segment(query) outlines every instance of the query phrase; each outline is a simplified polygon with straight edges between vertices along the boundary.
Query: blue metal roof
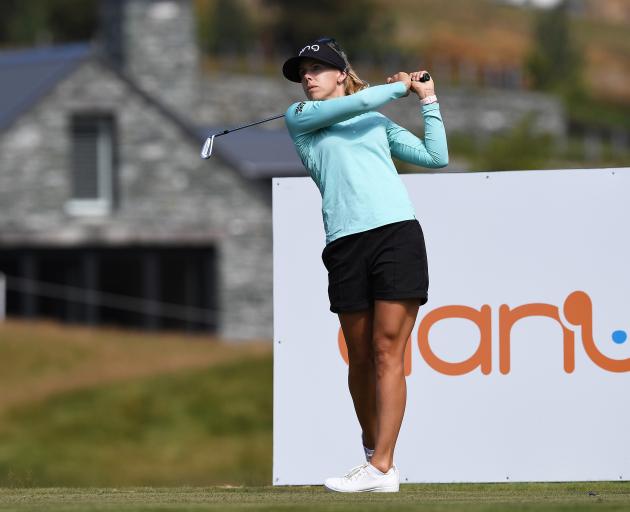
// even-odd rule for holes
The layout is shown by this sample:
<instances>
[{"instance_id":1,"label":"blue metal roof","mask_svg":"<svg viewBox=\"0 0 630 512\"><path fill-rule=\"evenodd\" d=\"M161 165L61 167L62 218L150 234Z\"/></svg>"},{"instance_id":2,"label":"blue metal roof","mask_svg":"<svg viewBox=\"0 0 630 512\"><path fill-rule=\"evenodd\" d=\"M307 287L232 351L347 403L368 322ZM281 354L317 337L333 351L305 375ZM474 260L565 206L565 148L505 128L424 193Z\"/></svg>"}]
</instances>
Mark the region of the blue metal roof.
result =
<instances>
[{"instance_id":1,"label":"blue metal roof","mask_svg":"<svg viewBox=\"0 0 630 512\"><path fill-rule=\"evenodd\" d=\"M296 151L293 143L286 129L273 129L245 128L245 129L226 134L219 137L215 137L212 155L208 161L211 165L213 156L217 155L224 161L235 168L244 176L248 178L261 178L299 176L308 176L307 171L303 165ZM199 150L206 136L221 132L230 127L207 127L200 130L201 140Z\"/></svg>"},{"instance_id":2,"label":"blue metal roof","mask_svg":"<svg viewBox=\"0 0 630 512\"><path fill-rule=\"evenodd\" d=\"M84 60L93 54L90 44L82 43L0 52L0 130L5 129L22 113L30 108L57 83L71 72Z\"/></svg>"}]
</instances>

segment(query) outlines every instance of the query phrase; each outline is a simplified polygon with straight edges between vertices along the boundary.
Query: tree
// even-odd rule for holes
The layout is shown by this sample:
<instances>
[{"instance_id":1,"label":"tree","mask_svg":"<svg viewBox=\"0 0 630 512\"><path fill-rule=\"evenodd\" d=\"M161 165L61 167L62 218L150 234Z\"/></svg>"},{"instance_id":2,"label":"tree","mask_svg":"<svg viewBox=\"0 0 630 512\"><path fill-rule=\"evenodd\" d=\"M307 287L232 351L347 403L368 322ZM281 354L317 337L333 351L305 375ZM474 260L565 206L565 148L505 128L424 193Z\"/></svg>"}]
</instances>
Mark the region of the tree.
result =
<instances>
[{"instance_id":1,"label":"tree","mask_svg":"<svg viewBox=\"0 0 630 512\"><path fill-rule=\"evenodd\" d=\"M255 38L255 29L248 11L240 0L217 0L207 19L201 22L202 27L201 36L203 49L210 54L244 54L252 44Z\"/></svg>"},{"instance_id":2,"label":"tree","mask_svg":"<svg viewBox=\"0 0 630 512\"><path fill-rule=\"evenodd\" d=\"M276 22L268 29L273 35L275 46L283 51L295 52L300 46L311 40L324 36L334 37L349 56L358 58L369 57L378 60L392 51L392 35L394 27L394 19L390 12L381 7L373 0L356 0L344 2L333 0L266 0L266 4L277 10Z\"/></svg>"},{"instance_id":3,"label":"tree","mask_svg":"<svg viewBox=\"0 0 630 512\"><path fill-rule=\"evenodd\" d=\"M553 152L553 141L551 135L543 133L538 133L535 129L535 119L531 113L522 119L510 130L494 136L478 153L474 160L477 168L486 171L509 170L517 169L521 170L545 168Z\"/></svg>"},{"instance_id":4,"label":"tree","mask_svg":"<svg viewBox=\"0 0 630 512\"><path fill-rule=\"evenodd\" d=\"M52 43L89 40L95 34L98 24L98 0L3 0L2 5L2 15L0 19L0 44L7 45L30 45L42 43Z\"/></svg>"},{"instance_id":5,"label":"tree","mask_svg":"<svg viewBox=\"0 0 630 512\"><path fill-rule=\"evenodd\" d=\"M540 11L535 20L534 34L535 38L535 45L526 62L526 67L536 88L559 93L567 98L573 96L582 94L583 88L581 75L583 62L582 54L576 46L571 36L568 8L566 0L551 9Z\"/></svg>"}]
</instances>

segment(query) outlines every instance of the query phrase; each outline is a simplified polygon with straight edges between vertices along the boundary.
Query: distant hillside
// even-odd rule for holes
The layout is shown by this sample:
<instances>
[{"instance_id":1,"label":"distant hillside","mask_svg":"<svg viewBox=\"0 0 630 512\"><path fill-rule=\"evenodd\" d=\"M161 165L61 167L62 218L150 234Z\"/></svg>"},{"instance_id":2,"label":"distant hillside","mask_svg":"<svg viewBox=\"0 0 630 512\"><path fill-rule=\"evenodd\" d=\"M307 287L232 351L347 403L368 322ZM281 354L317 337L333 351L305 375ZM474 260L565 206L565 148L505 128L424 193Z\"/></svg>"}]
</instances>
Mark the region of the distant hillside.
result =
<instances>
[{"instance_id":1,"label":"distant hillside","mask_svg":"<svg viewBox=\"0 0 630 512\"><path fill-rule=\"evenodd\" d=\"M520 69L532 46L532 31L534 16L539 11L510 5L494 0L372 0L376 5L393 16L397 26L392 34L392 42L411 58L417 54L419 64L439 61L455 66L462 62L479 66ZM585 79L587 87L602 97L613 102L630 104L630 54L630 0L584 0L581 16L572 16L573 34L585 53L586 66ZM246 8L255 24L260 42L269 41L268 25L275 16L273 7L266 0L242 0L241 4ZM210 16L218 0L195 0L199 16ZM322 35L336 36L343 45L343 34L329 34L327 28L322 27ZM374 40L375 48L380 41Z\"/></svg>"},{"instance_id":2,"label":"distant hillside","mask_svg":"<svg viewBox=\"0 0 630 512\"><path fill-rule=\"evenodd\" d=\"M396 37L397 45L409 52L417 51L419 55L438 55L443 58L465 59L488 65L518 65L523 62L532 45L531 27L536 11L497 3L490 0L450 0L446 2L439 0L397 0L393 3L386 0L375 0L396 13L397 26ZM573 33L577 42L585 50L586 66L585 80L589 88L619 102L630 103L630 36L630 23L623 18L613 21L605 13L613 12L613 4L620 4L614 0L597 0L600 6L592 17L572 17ZM611 4L610 10L605 10L603 4Z\"/></svg>"}]
</instances>

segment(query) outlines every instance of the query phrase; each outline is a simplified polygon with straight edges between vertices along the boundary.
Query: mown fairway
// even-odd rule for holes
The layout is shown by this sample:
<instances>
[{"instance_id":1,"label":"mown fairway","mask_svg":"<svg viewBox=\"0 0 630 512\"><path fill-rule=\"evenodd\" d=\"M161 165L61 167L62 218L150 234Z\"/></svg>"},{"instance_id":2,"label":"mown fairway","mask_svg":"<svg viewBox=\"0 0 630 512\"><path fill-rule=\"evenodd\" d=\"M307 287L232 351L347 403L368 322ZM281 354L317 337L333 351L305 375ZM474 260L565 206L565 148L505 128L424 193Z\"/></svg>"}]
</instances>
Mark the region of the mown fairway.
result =
<instances>
[{"instance_id":1,"label":"mown fairway","mask_svg":"<svg viewBox=\"0 0 630 512\"><path fill-rule=\"evenodd\" d=\"M530 511L621 511L630 509L630 483L600 483L570 484L494 484L404 485L398 494L356 494L348 495L327 493L320 487L308 487L188 488L65 489L14 489L0 490L0 510L28 511L33 510L77 510L86 511L117 510L121 511L162 510L182 511L189 510L266 511L359 511L498 511L507 510Z\"/></svg>"}]
</instances>

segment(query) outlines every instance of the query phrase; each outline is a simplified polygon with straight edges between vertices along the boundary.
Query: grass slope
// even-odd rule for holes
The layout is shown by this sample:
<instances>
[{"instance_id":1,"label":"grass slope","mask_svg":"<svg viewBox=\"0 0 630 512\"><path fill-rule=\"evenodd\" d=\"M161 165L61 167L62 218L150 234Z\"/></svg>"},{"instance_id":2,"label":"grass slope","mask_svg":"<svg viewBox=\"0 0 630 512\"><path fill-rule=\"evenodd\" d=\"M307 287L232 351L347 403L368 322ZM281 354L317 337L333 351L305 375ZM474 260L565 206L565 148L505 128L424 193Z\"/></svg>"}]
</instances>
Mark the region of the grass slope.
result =
<instances>
[{"instance_id":1,"label":"grass slope","mask_svg":"<svg viewBox=\"0 0 630 512\"><path fill-rule=\"evenodd\" d=\"M84 327L71 327L49 322L28 322L11 320L0 324L0 412L12 406L44 399L62 392L89 388L107 383L210 366L258 354L271 353L271 344L267 341L230 344L209 336L188 336L180 334L147 333L108 328L91 329Z\"/></svg>"},{"instance_id":2,"label":"grass slope","mask_svg":"<svg viewBox=\"0 0 630 512\"><path fill-rule=\"evenodd\" d=\"M21 387L25 381L32 392L30 401L27 392L0 411L0 486L76 486L252 484L263 485L271 482L272 399L272 361L270 343L231 347L216 343L205 343L186 337L149 337L139 334L103 331L99 332L47 326L12 325L0 328L0 361L3 389ZM126 369L117 373L102 369L109 364ZM64 380L65 375L72 384L71 388L51 384Z\"/></svg>"}]
</instances>

